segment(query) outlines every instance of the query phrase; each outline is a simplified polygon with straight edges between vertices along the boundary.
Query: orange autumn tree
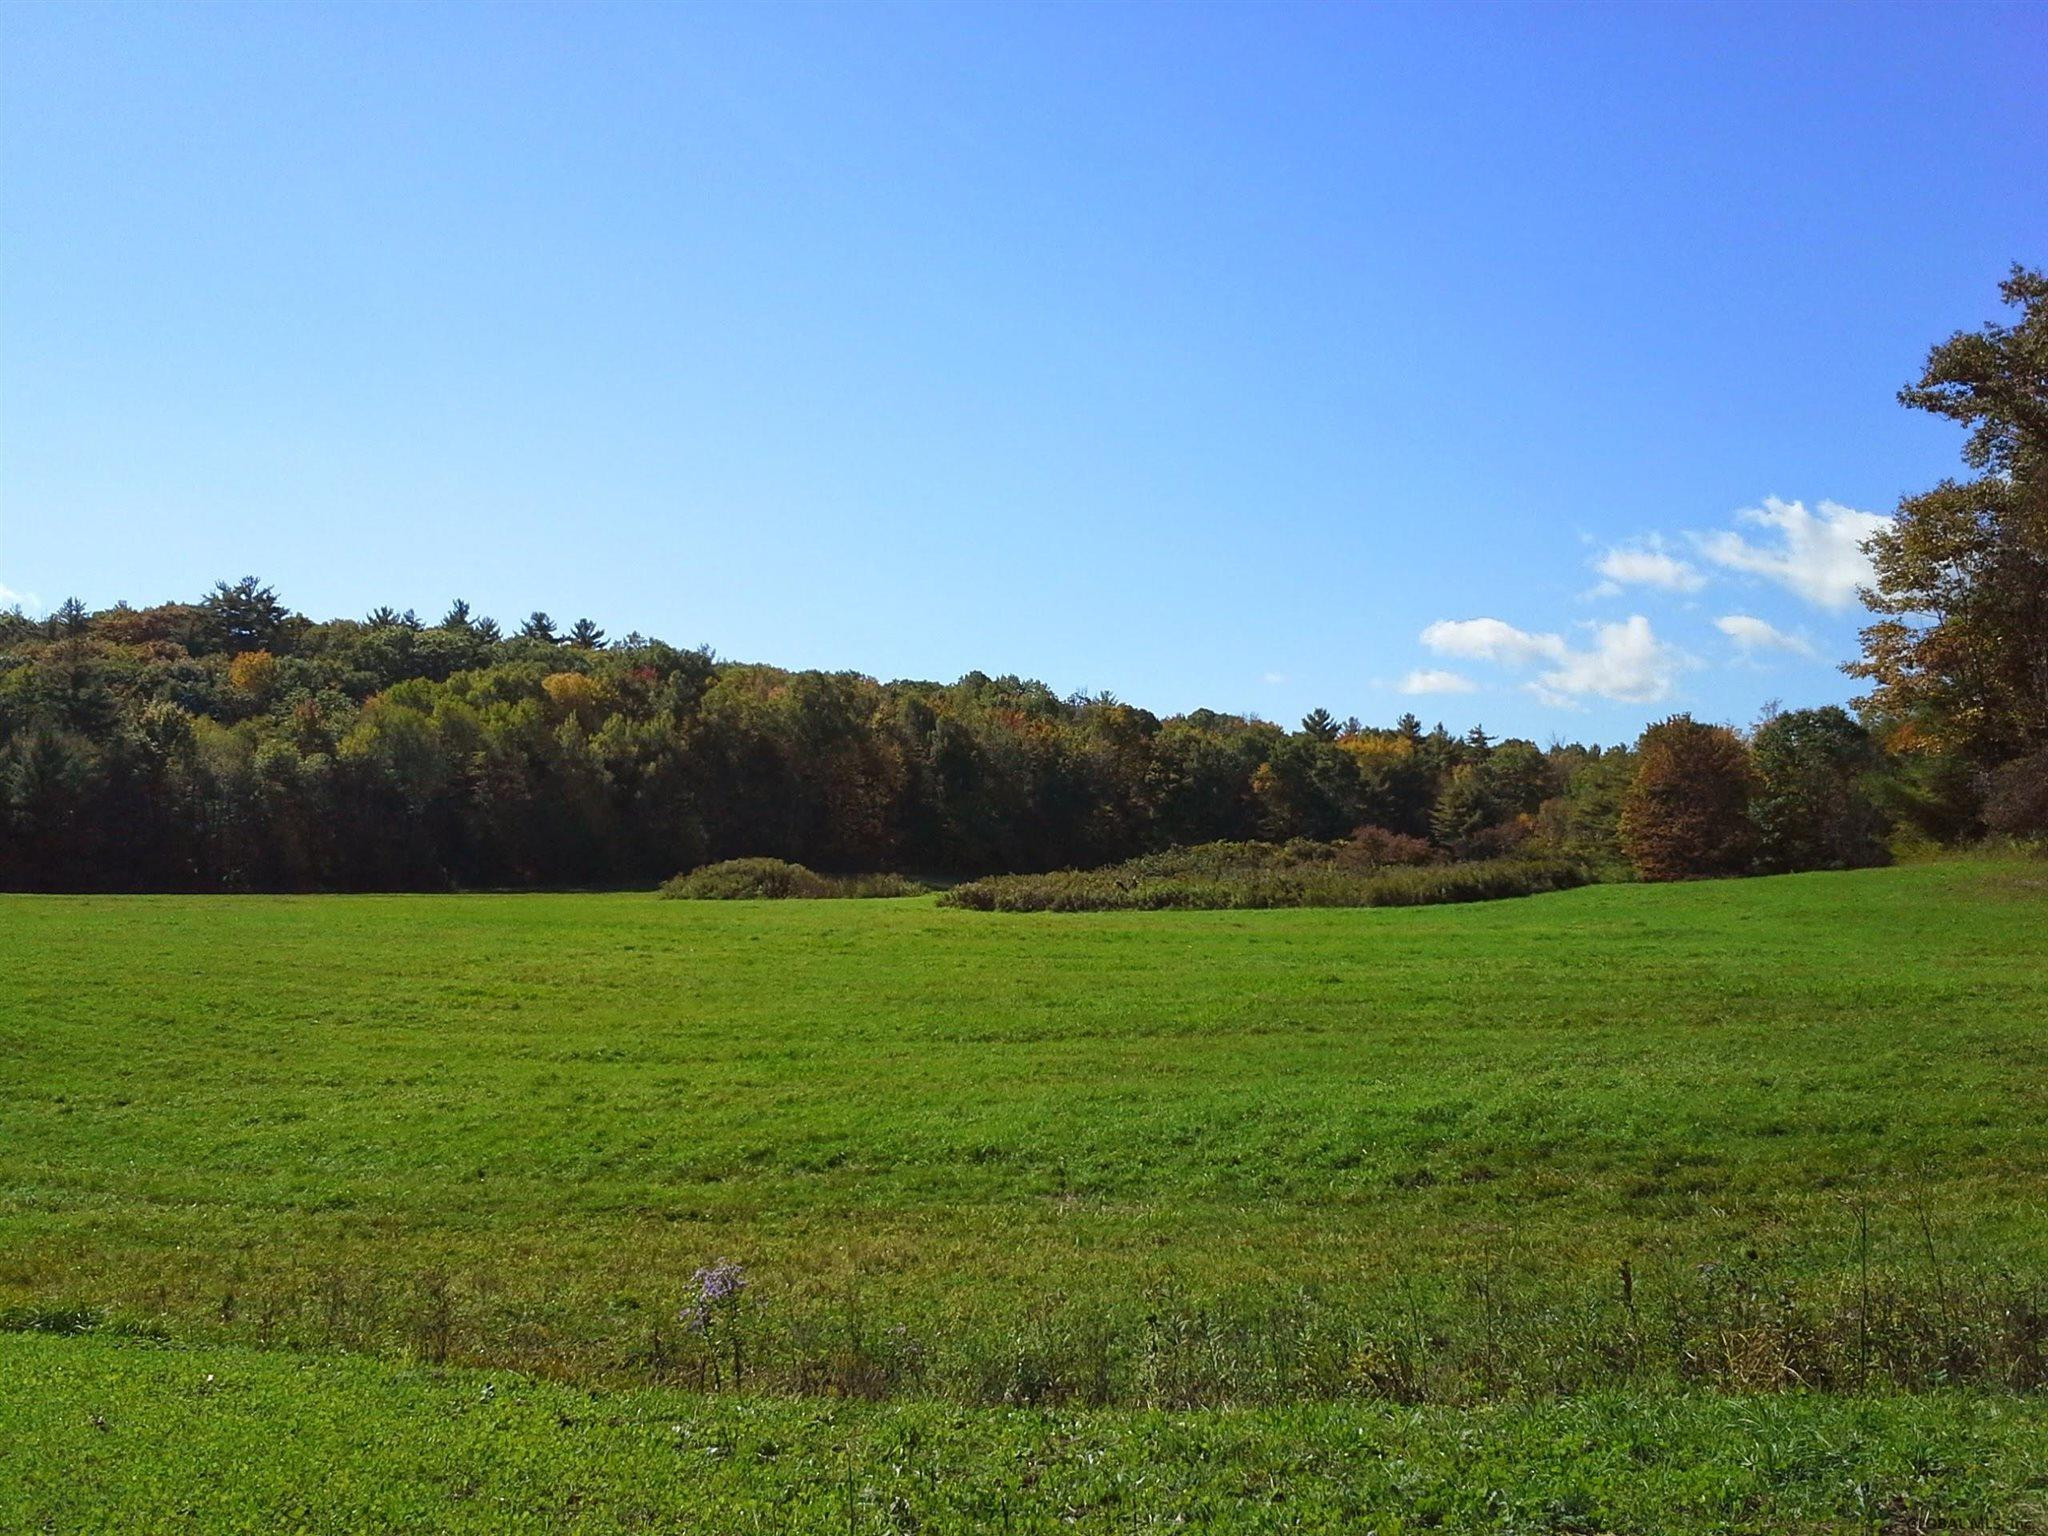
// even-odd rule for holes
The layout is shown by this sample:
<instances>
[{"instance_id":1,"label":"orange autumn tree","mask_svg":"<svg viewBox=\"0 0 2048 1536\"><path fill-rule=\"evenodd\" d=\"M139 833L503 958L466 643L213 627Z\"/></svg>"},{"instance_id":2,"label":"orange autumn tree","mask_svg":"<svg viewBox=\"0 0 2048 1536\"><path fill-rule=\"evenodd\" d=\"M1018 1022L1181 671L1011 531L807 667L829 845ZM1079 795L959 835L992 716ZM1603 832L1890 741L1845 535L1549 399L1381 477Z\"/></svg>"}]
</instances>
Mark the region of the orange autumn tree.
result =
<instances>
[{"instance_id":1,"label":"orange autumn tree","mask_svg":"<svg viewBox=\"0 0 2048 1536\"><path fill-rule=\"evenodd\" d=\"M1701 724L1681 713L1646 729L1637 747L1635 772L1621 808L1620 841L1624 853L1646 880L1668 880L1744 873L1749 865L1757 834L1748 809L1757 782L1748 747L1729 727Z\"/></svg>"}]
</instances>

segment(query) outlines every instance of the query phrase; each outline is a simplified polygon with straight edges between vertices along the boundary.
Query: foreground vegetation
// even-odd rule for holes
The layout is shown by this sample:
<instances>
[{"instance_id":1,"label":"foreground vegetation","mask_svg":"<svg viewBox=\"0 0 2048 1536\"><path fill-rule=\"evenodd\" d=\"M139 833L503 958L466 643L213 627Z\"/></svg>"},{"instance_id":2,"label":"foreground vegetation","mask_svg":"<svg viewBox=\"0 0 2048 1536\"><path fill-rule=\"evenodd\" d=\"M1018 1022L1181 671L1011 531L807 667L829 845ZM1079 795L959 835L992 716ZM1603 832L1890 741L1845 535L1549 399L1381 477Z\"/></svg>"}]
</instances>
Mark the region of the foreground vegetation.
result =
<instances>
[{"instance_id":1,"label":"foreground vegetation","mask_svg":"<svg viewBox=\"0 0 2048 1536\"><path fill-rule=\"evenodd\" d=\"M1001 1402L1190 1405L1362 1397L1455 1403L1628 1384L1740 1389L2038 1388L2044 1377L2048 1083L2048 888L2038 862L1954 861L1859 873L1675 886L1604 886L1485 906L1394 911L1104 913L991 922L923 900L664 904L639 895L400 898L14 898L0 904L1 1303L15 1327L146 1326L176 1340L355 1349L617 1382ZM745 1269L746 1290L694 1328L695 1271L724 1258Z\"/></svg>"},{"instance_id":2,"label":"foreground vegetation","mask_svg":"<svg viewBox=\"0 0 2048 1536\"><path fill-rule=\"evenodd\" d=\"M2048 1488L2039 1451L2048 1434L2044 1400L1943 1396L1875 1402L1810 1396L1597 1398L1458 1411L1357 1404L1220 1413L995 1410L966 1414L942 1404L880 1405L713 1398L658 1388L596 1393L494 1373L401 1366L363 1359L0 1336L0 1528L94 1532L442 1530L446 1531L702 1529L724 1533L1222 1531L1778 1533L1803 1530L2026 1532L2048 1531Z\"/></svg>"}]
</instances>

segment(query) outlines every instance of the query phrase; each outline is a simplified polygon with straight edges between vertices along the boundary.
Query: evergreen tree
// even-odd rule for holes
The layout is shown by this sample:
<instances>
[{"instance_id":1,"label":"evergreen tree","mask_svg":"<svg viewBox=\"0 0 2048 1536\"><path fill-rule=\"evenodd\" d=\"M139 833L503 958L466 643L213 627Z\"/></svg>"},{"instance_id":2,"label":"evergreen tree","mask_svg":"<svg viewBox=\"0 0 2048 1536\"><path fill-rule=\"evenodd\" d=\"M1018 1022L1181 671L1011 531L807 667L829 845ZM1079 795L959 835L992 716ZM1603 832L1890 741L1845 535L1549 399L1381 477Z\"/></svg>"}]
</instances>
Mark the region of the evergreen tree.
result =
<instances>
[{"instance_id":1,"label":"evergreen tree","mask_svg":"<svg viewBox=\"0 0 2048 1536\"><path fill-rule=\"evenodd\" d=\"M1758 831L1757 868L1767 872L1858 867L1887 862L1884 821L1863 783L1879 764L1878 751L1867 730L1836 705L1775 715L1756 730L1751 747L1759 784L1751 810Z\"/></svg>"},{"instance_id":2,"label":"evergreen tree","mask_svg":"<svg viewBox=\"0 0 2048 1536\"><path fill-rule=\"evenodd\" d=\"M254 576L246 576L233 584L221 581L198 605L200 621L197 636L205 649L234 653L259 649L280 651L289 614L270 587L261 585Z\"/></svg>"}]
</instances>

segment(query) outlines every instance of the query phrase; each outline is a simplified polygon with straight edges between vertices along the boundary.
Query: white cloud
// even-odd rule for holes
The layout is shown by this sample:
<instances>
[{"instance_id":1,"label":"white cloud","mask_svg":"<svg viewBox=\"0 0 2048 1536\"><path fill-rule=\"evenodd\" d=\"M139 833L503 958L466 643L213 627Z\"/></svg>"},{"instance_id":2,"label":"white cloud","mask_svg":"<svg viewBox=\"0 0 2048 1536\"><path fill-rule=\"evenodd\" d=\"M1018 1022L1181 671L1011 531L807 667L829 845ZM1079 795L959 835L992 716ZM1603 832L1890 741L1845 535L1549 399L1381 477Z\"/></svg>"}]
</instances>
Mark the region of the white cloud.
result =
<instances>
[{"instance_id":1,"label":"white cloud","mask_svg":"<svg viewBox=\"0 0 2048 1536\"><path fill-rule=\"evenodd\" d=\"M1400 692L1412 695L1450 693L1467 693L1476 691L1477 684L1457 672L1443 669L1418 669L1407 673L1398 686Z\"/></svg>"},{"instance_id":2,"label":"white cloud","mask_svg":"<svg viewBox=\"0 0 2048 1536\"><path fill-rule=\"evenodd\" d=\"M1517 666L1541 659L1561 660L1569 651L1563 638L1555 634L1526 632L1493 617L1464 620L1441 620L1428 625L1419 636L1426 647L1437 653L1469 659L1497 661Z\"/></svg>"},{"instance_id":3,"label":"white cloud","mask_svg":"<svg viewBox=\"0 0 2048 1536\"><path fill-rule=\"evenodd\" d=\"M1261 680L1265 685L1274 686L1285 684L1288 680L1287 675L1274 671L1267 671L1262 674Z\"/></svg>"},{"instance_id":4,"label":"white cloud","mask_svg":"<svg viewBox=\"0 0 2048 1536\"><path fill-rule=\"evenodd\" d=\"M40 602L35 594L15 591L0 582L0 610L18 606L31 614L40 611Z\"/></svg>"},{"instance_id":5,"label":"white cloud","mask_svg":"<svg viewBox=\"0 0 2048 1536\"><path fill-rule=\"evenodd\" d=\"M1542 674L1527 687L1535 694L1552 704L1570 704L1587 695L1620 702L1649 703L1667 698L1686 659L1682 652L1656 638L1648 618L1634 614L1623 622L1597 625L1591 649L1568 651L1555 668Z\"/></svg>"},{"instance_id":6,"label":"white cloud","mask_svg":"<svg viewBox=\"0 0 2048 1536\"><path fill-rule=\"evenodd\" d=\"M1594 568L1605 580L1593 590L1593 595L1614 596L1625 586L1644 586L1677 593L1696 592L1707 583L1707 576L1691 563L1665 552L1655 535L1636 544L1610 547L1594 563Z\"/></svg>"},{"instance_id":7,"label":"white cloud","mask_svg":"<svg viewBox=\"0 0 2048 1536\"><path fill-rule=\"evenodd\" d=\"M1811 658L1817 654L1812 644L1801 636L1781 630L1762 619L1742 614L1731 614L1715 619L1715 626L1745 653L1774 650L1780 650Z\"/></svg>"},{"instance_id":8,"label":"white cloud","mask_svg":"<svg viewBox=\"0 0 2048 1536\"><path fill-rule=\"evenodd\" d=\"M1434 622L1421 633L1422 643L1441 654L1493 661L1519 668L1546 662L1551 665L1526 687L1551 705L1569 706L1588 696L1630 703L1656 702L1671 694L1679 670L1688 663L1684 653L1656 638L1648 618L1635 614L1623 622L1595 625L1591 647L1577 650L1557 634L1523 631L1494 618Z\"/></svg>"},{"instance_id":9,"label":"white cloud","mask_svg":"<svg viewBox=\"0 0 2048 1536\"><path fill-rule=\"evenodd\" d=\"M1799 501L1786 502L1772 496L1760 507L1737 512L1738 520L1774 532L1775 540L1758 544L1731 530L1694 536L1701 553L1716 565L1767 577L1824 609L1841 610L1856 602L1858 588L1871 582L1871 563L1860 545L1890 523L1887 517L1823 500L1814 514Z\"/></svg>"}]
</instances>

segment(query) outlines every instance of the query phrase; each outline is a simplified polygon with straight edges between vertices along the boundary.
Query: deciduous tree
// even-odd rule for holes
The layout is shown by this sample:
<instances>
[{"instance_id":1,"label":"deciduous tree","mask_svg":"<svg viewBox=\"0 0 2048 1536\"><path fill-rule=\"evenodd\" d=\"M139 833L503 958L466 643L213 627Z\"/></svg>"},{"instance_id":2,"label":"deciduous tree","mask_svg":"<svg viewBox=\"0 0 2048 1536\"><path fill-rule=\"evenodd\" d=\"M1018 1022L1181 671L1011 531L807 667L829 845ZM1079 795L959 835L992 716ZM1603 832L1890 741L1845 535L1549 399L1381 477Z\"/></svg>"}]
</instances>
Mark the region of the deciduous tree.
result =
<instances>
[{"instance_id":1,"label":"deciduous tree","mask_svg":"<svg viewBox=\"0 0 2048 1536\"><path fill-rule=\"evenodd\" d=\"M1920 381L1900 392L1901 402L1951 419L1969 428L1963 459L1979 475L1966 481L1949 480L1902 501L1893 524L1870 541L1875 577L1865 601L1881 618L1862 633L1863 656L1847 670L1874 685L1861 704L1894 729L1902 743L1959 751L1981 764L1995 764L2048 744L2048 275L2017 267L2000 287L2005 303L2019 311L2017 322L1955 335L1932 350Z\"/></svg>"},{"instance_id":2,"label":"deciduous tree","mask_svg":"<svg viewBox=\"0 0 2048 1536\"><path fill-rule=\"evenodd\" d=\"M1755 787L1755 774L1744 742L1728 727L1699 724L1683 713L1648 728L1636 748L1636 768L1622 807L1619 832L1622 849L1644 879L1659 880L1738 874L1747 870L1756 837L1748 806Z\"/></svg>"}]
</instances>

